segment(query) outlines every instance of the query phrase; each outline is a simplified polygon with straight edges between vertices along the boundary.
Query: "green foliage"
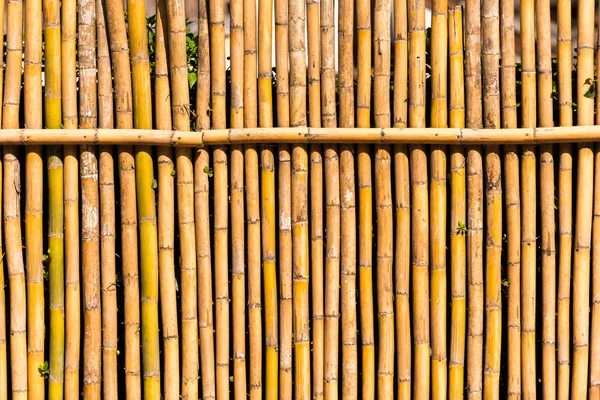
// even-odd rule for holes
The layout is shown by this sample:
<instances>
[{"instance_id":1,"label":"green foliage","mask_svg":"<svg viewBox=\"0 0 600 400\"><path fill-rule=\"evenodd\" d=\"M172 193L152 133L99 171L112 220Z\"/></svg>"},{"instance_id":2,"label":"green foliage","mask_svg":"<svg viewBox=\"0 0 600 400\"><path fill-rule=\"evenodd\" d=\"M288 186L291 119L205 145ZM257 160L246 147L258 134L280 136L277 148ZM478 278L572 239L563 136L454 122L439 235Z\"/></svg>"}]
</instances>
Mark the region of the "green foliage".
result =
<instances>
[{"instance_id":1,"label":"green foliage","mask_svg":"<svg viewBox=\"0 0 600 400\"><path fill-rule=\"evenodd\" d=\"M38 366L38 371L41 377L45 379L47 379L49 375L50 371L49 369L49 365L48 361L45 361L43 365Z\"/></svg>"}]
</instances>

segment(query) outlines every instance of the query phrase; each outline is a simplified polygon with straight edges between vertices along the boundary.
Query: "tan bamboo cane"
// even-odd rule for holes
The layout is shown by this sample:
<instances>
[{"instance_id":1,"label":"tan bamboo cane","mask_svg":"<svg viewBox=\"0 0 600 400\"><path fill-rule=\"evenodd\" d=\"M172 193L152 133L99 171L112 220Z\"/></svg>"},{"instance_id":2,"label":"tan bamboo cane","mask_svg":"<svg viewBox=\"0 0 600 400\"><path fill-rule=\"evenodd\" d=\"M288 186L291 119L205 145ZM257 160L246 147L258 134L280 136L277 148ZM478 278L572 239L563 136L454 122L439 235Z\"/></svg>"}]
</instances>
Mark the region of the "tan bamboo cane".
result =
<instances>
[{"instance_id":1,"label":"tan bamboo cane","mask_svg":"<svg viewBox=\"0 0 600 400\"><path fill-rule=\"evenodd\" d=\"M543 397L549 399L556 399L556 293L555 226L555 207L554 194L555 190L553 145L549 144L540 146L540 193L542 272L542 366ZM538 102L537 104L539 120L537 125L545 127L553 127L552 68L551 27L550 2L545 0L535 2L536 10L536 34Z\"/></svg>"},{"instance_id":2,"label":"tan bamboo cane","mask_svg":"<svg viewBox=\"0 0 600 400\"><path fill-rule=\"evenodd\" d=\"M469 207L467 211L467 306L468 310L467 323L467 368L466 391L468 399L481 399L483 394L483 307L484 303L483 282L483 255L481 250L483 246L483 164L480 147L467 147L467 203ZM482 128L481 51L481 0L468 0L465 4L465 75L466 97L466 126L470 128Z\"/></svg>"},{"instance_id":3,"label":"tan bamboo cane","mask_svg":"<svg viewBox=\"0 0 600 400\"><path fill-rule=\"evenodd\" d=\"M371 162L370 147L366 145L358 145L357 150L359 201L359 275L360 327L362 346L362 377L361 390L364 399L373 399L375 395L375 359L374 316L372 270L372 201ZM356 117L357 127L362 128L370 127L371 74L372 70L371 57L372 53L371 40L371 22L370 1L364 1L356 2L357 56L357 70L358 74L356 100Z\"/></svg>"},{"instance_id":4,"label":"tan bamboo cane","mask_svg":"<svg viewBox=\"0 0 600 400\"><path fill-rule=\"evenodd\" d=\"M103 356L103 372L102 376L103 390L103 395L118 398L117 340L118 336L116 263L115 254L115 236L116 232L115 213L114 168L114 163L111 149L101 148L99 162L99 187L100 223L102 227L100 234L101 272L102 307L102 326L103 336L102 340Z\"/></svg>"},{"instance_id":5,"label":"tan bamboo cane","mask_svg":"<svg viewBox=\"0 0 600 400\"><path fill-rule=\"evenodd\" d=\"M320 14L320 2L316 0L305 0L306 24L306 38L308 66L307 70L308 86L308 116L309 126L320 126L321 120L321 83L320 79L321 71L321 59ZM290 46L290 56L296 51ZM289 25L293 25L292 20ZM289 7L290 12L293 9ZM316 377L316 371L314 376Z\"/></svg>"},{"instance_id":6,"label":"tan bamboo cane","mask_svg":"<svg viewBox=\"0 0 600 400\"><path fill-rule=\"evenodd\" d=\"M164 146L157 149L158 179L158 250L159 283L164 361L164 380L170 384L164 386L163 394L164 400L178 400L180 393L179 376L180 372L179 359L179 331L177 313L176 285L174 251L175 245L175 222L174 215L175 177L176 173L173 160L173 151L171 147ZM170 90L169 80L166 38L168 27L167 4L166 0L158 0L156 6L155 91L154 106L156 117L156 128L161 129L168 129L172 127Z\"/></svg>"},{"instance_id":7,"label":"tan bamboo cane","mask_svg":"<svg viewBox=\"0 0 600 400\"><path fill-rule=\"evenodd\" d=\"M7 334L6 323L7 319L6 304L6 293L5 288L6 282L4 264L4 256L0 262L0 335L0 399L4 400L8 399L8 377L7 354ZM2 245L2 232L0 228L0 250L1 254L4 254L4 249ZM0 170L0 197L2 194L2 173ZM0 168L3 166L0 160ZM0 81L0 85L4 82ZM0 219L1 217L1 211L0 209ZM1 11L0 14L4 14Z\"/></svg>"},{"instance_id":8,"label":"tan bamboo cane","mask_svg":"<svg viewBox=\"0 0 600 400\"><path fill-rule=\"evenodd\" d=\"M338 386L339 324L340 306L339 308L340 288L340 186L339 180L340 174L337 147L327 146L324 153L325 173L326 180L325 187L326 223L326 245L325 286L325 301L324 368L324 399L338 399Z\"/></svg>"},{"instance_id":9,"label":"tan bamboo cane","mask_svg":"<svg viewBox=\"0 0 600 400\"><path fill-rule=\"evenodd\" d=\"M431 346L432 352L431 371L432 399L446 399L447 393L446 312L447 300L446 241L446 215L447 203L446 184L447 164L445 146L432 146L431 151L430 231L431 251ZM431 46L431 126L437 128L447 128L447 74L448 52L448 2L444 0L434 0L432 9Z\"/></svg>"},{"instance_id":10,"label":"tan bamboo cane","mask_svg":"<svg viewBox=\"0 0 600 400\"><path fill-rule=\"evenodd\" d=\"M425 146L410 146L410 169L412 189L412 214L411 237L421 239L412 241L412 286L413 296L412 309L414 322L413 328L413 398L429 398L430 392L430 347L429 314L429 218L427 160ZM426 45L425 18L425 6L422 2L410 0L408 5L409 70L414 72L409 75L409 95L408 102L410 127L425 127L425 64L421 61L425 59Z\"/></svg>"},{"instance_id":11,"label":"tan bamboo cane","mask_svg":"<svg viewBox=\"0 0 600 400\"><path fill-rule=\"evenodd\" d=\"M261 279L261 228L259 176L259 153L257 147L252 144L244 148L248 235L248 251L247 268L248 280L249 370L248 381L251 400L261 399L263 394L262 379L263 372ZM244 126L248 128L255 128L258 123L260 110L264 106L263 101L270 102L270 98L272 89L270 79L258 78L269 84L269 100L265 99L265 88L260 89L261 99L258 98L257 69L257 0L244 0L244 109ZM259 44L261 63L265 64L265 47L269 49L268 55L272 58L271 41L272 17L272 7L270 1L266 7L270 13L268 20L264 20L264 11L261 7L259 19L259 38L267 42ZM271 78L270 57L266 62L268 70L267 75ZM265 4L261 2L260 6L264 8ZM269 23L265 28L261 25ZM262 124L264 114L260 119Z\"/></svg>"},{"instance_id":12,"label":"tan bamboo cane","mask_svg":"<svg viewBox=\"0 0 600 400\"><path fill-rule=\"evenodd\" d=\"M246 343L245 334L246 328L245 313L246 298L245 244L244 197L244 163L243 146L236 145L231 147L231 189L230 193L231 205L231 269L233 352L233 393L235 399L243 399L246 395ZM244 24L244 0L232 0L230 4L231 9L230 42L231 77L231 94L230 119L232 128L240 128L244 126Z\"/></svg>"},{"instance_id":13,"label":"tan bamboo cane","mask_svg":"<svg viewBox=\"0 0 600 400\"><path fill-rule=\"evenodd\" d=\"M535 398L536 392L535 325L536 312L535 308L536 286L536 171L535 148L526 145L522 150L522 158L521 173L522 179L521 186L522 222L521 271L522 325L522 394L524 399ZM522 118L524 127L531 127L536 126L536 88L534 20L534 1L521 2L521 20L522 32L521 36L522 52Z\"/></svg>"},{"instance_id":14,"label":"tan bamboo cane","mask_svg":"<svg viewBox=\"0 0 600 400\"><path fill-rule=\"evenodd\" d=\"M4 53L8 48L5 49L4 44L4 39L0 46L0 60L2 60L2 64L0 67L0 101L3 101L4 91L4 86L5 68L4 64L5 60L4 57ZM6 4L2 4L0 7L0 16L1 20L5 20L6 16L5 10ZM4 38L6 34L5 27L6 29L6 24L2 24L0 28L0 33L2 36ZM2 111L3 107L0 107L0 126L2 121Z\"/></svg>"},{"instance_id":15,"label":"tan bamboo cane","mask_svg":"<svg viewBox=\"0 0 600 400\"><path fill-rule=\"evenodd\" d=\"M502 232L502 200L501 167L499 146L487 146L485 155L486 193L486 220L487 236L485 252L486 266L486 284L485 288L486 310L485 352L484 367L484 395L486 399L498 399L500 394L500 365L502 330L501 268ZM499 128L501 118L499 76L500 43L499 18L499 0L484 0L482 4L482 51L483 85L483 119L485 128Z\"/></svg>"},{"instance_id":16,"label":"tan bamboo cane","mask_svg":"<svg viewBox=\"0 0 600 400\"><path fill-rule=\"evenodd\" d=\"M451 331L448 376L449 385L448 393L449 399L462 399L464 395L464 374L466 329L466 185L466 162L464 148L454 145L451 150L451 220L450 224L451 258ZM451 6L448 11L450 88L449 95L449 127L464 127L465 119L465 91L463 69L464 64L463 51L463 35L462 6Z\"/></svg>"},{"instance_id":17,"label":"tan bamboo cane","mask_svg":"<svg viewBox=\"0 0 600 400\"><path fill-rule=\"evenodd\" d=\"M118 331L117 312L116 259L115 240L116 228L115 224L114 165L113 150L112 146L99 146L99 183L100 223L103 227L100 240L101 266L101 283L103 311L102 315L103 337L102 335L103 359L102 367L103 373L102 380L103 394L113 398L118 396L117 343ZM106 22L106 16L103 1L96 1L96 10L97 56L98 78L98 127L109 129L114 128L114 121L112 72Z\"/></svg>"},{"instance_id":18,"label":"tan bamboo cane","mask_svg":"<svg viewBox=\"0 0 600 400\"><path fill-rule=\"evenodd\" d=\"M81 181L82 189L81 196L82 218L82 273L84 300L84 347L83 351L86 356L84 363L84 394L86 398L100 399L101 386L101 348L102 344L101 315L100 251L99 240L100 235L99 216L98 163L94 148L83 148L81 155ZM95 357L88 361L87 357Z\"/></svg>"},{"instance_id":19,"label":"tan bamboo cane","mask_svg":"<svg viewBox=\"0 0 600 400\"><path fill-rule=\"evenodd\" d=\"M284 127L289 126L290 120L289 87L289 37L288 14L288 6L286 0L274 0L275 30L275 39L276 85L277 126Z\"/></svg>"},{"instance_id":20,"label":"tan bamboo cane","mask_svg":"<svg viewBox=\"0 0 600 400\"><path fill-rule=\"evenodd\" d=\"M521 391L521 332L520 289L521 285L520 248L521 234L520 230L521 212L520 206L519 165L518 148L514 146L506 146L504 157L505 197L507 236L507 271L506 275L508 287L507 336L507 356L508 360L507 395L509 399L519 398ZM501 90L502 110L502 128L517 128L516 70L515 55L514 2L507 0L500 0L500 11Z\"/></svg>"},{"instance_id":21,"label":"tan bamboo cane","mask_svg":"<svg viewBox=\"0 0 600 400\"><path fill-rule=\"evenodd\" d=\"M291 211L293 274L293 311L294 369L295 399L300 400L307 400L311 398L310 318L309 283L309 258L308 201L308 153L305 145L293 145L291 155ZM306 87L305 16L304 2L298 0L288 0L289 23L290 93L290 127L306 126Z\"/></svg>"},{"instance_id":22,"label":"tan bamboo cane","mask_svg":"<svg viewBox=\"0 0 600 400\"><path fill-rule=\"evenodd\" d=\"M47 155L49 208L48 231L48 243L50 258L48 265L50 313L50 333L48 397L52 399L63 399L64 371L64 310L64 239L63 168L62 149L58 146L49 146ZM44 1L43 19L45 43L45 124L47 128L60 129L62 125L61 98L61 43L60 20L60 6L58 2L50 1Z\"/></svg>"},{"instance_id":23,"label":"tan bamboo cane","mask_svg":"<svg viewBox=\"0 0 600 400\"><path fill-rule=\"evenodd\" d=\"M102 343L100 297L99 242L99 229L93 225L99 221L98 165L95 146L81 146L80 153L81 210L81 262L83 285L83 306L84 310L83 351L87 356L83 363L83 393L91 399L100 399L101 387L101 349ZM78 4L78 12L77 23L79 40L77 49L79 72L79 108L80 124L82 128L97 128L96 15L96 1L80 0ZM67 346L65 398L79 398L79 364L80 322L78 318L67 322L73 338L73 347ZM73 287L69 296L71 308L67 302L67 314L71 310L78 311L80 294L79 287L79 267L72 268L67 278ZM66 108L64 113L69 114Z\"/></svg>"},{"instance_id":24,"label":"tan bamboo cane","mask_svg":"<svg viewBox=\"0 0 600 400\"><path fill-rule=\"evenodd\" d=\"M279 222L279 258L280 288L279 323L280 327L279 356L279 399L284 400L292 400L292 326L293 322L292 313L292 240L291 211L291 162L290 147L282 144L279 148L278 158L279 162L278 186Z\"/></svg>"},{"instance_id":25,"label":"tan bamboo cane","mask_svg":"<svg viewBox=\"0 0 600 400\"><path fill-rule=\"evenodd\" d=\"M261 179L260 216L250 214L253 208L252 201L248 200L249 218L260 218L261 238L256 240L261 243L262 274L264 281L264 320L265 344L264 357L261 349L255 354L252 345L250 352L251 360L264 360L264 369L261 365L252 367L250 375L251 399L264 397L269 400L277 399L278 393L278 320L277 295L276 249L275 170L274 154L271 147L265 146L260 149ZM272 40L273 4L271 0L259 0L258 7L258 117L260 127L273 127L272 77ZM262 320L260 309L252 307L249 313L251 330L250 334L251 342L257 342L256 347L261 346L262 336L261 326ZM255 278L251 270L255 266L249 261L249 274L253 275L252 282L257 281L256 286L250 286L250 304L260 304L260 292L261 288L260 275ZM257 150L248 147L246 152L249 165L253 157L247 156ZM264 371L264 382L261 376L254 376L252 369L257 373ZM255 171L255 166L247 165L249 171ZM258 297L254 297L253 287L258 291ZM258 325L254 322L254 318L261 319ZM259 181L255 175L252 179ZM260 340L252 338L261 336ZM254 223L251 229L256 229ZM263 392L262 381L265 385Z\"/></svg>"},{"instance_id":26,"label":"tan bamboo cane","mask_svg":"<svg viewBox=\"0 0 600 400\"><path fill-rule=\"evenodd\" d=\"M594 190L593 207L592 240L592 270L591 274L592 296L590 348L590 370L588 398L592 399L600 397L600 361L598 360L600 351L600 342L599 338L600 334L600 291L598 288L600 284L600 271L598 258L600 238L600 173L600 149L596 148L594 156Z\"/></svg>"},{"instance_id":27,"label":"tan bamboo cane","mask_svg":"<svg viewBox=\"0 0 600 400\"><path fill-rule=\"evenodd\" d=\"M391 170L391 150L389 145L378 145L375 149L375 171L376 189L375 194L377 222L377 259L376 263L377 271L377 302L379 343L377 375L377 388L379 396L394 392L394 354L395 348L394 332L393 279L393 224ZM373 31L375 47L374 58L374 120L376 126L382 128L391 126L390 97L391 19L392 0L376 0L374 4L373 17L374 24Z\"/></svg>"},{"instance_id":28,"label":"tan bamboo cane","mask_svg":"<svg viewBox=\"0 0 600 400\"><path fill-rule=\"evenodd\" d=\"M44 296L43 233L43 172L42 149L39 145L26 147L25 175L25 248L27 271L27 323L28 373L27 382L28 392L45 397L44 377L38 370L45 363L44 333L44 314L45 300ZM26 0L25 5L24 70L23 76L24 82L24 106L31 110L42 110L42 0ZM43 128L42 112L26 112L25 117L25 126L31 128Z\"/></svg>"},{"instance_id":29,"label":"tan bamboo cane","mask_svg":"<svg viewBox=\"0 0 600 400\"><path fill-rule=\"evenodd\" d=\"M571 378L571 398L584 398L587 394L589 351L589 326L590 318L589 314L590 294L590 253L593 188L593 155L591 145L583 144L579 147L577 187L577 194L573 274L573 344L573 364ZM577 76L577 125L592 125L594 121L594 100L584 95L590 88L590 77L593 81L594 67L594 53L593 49L594 35L594 11L595 3L581 0L578 4L578 35Z\"/></svg>"},{"instance_id":30,"label":"tan bamboo cane","mask_svg":"<svg viewBox=\"0 0 600 400\"><path fill-rule=\"evenodd\" d=\"M339 361L340 275L340 169L338 153L338 147L334 145L326 145L323 153L325 160L325 190L326 224L325 280L320 281L325 282L324 319L324 357L323 361L324 393L324 399L337 399L339 391ZM321 98L322 113L320 122L326 127L336 127L335 46L334 3L329 0L320 2L320 28ZM313 318L313 337L314 349L318 348L315 342L318 338L315 334L318 321ZM323 285L316 281L320 278L313 273L313 287L317 286L323 291ZM314 385L316 393L319 382L315 380ZM313 302L313 314L317 307ZM310 183L316 182L314 175ZM317 370L314 378L318 379Z\"/></svg>"},{"instance_id":31,"label":"tan bamboo cane","mask_svg":"<svg viewBox=\"0 0 600 400\"><path fill-rule=\"evenodd\" d=\"M356 263L357 259L356 232L356 199L354 147L349 145L344 145L339 149L340 169L341 247L341 311L342 371L342 385L341 392L344 399L354 400L358 398L358 367L356 289ZM354 127L354 108L353 59L354 51L353 47L354 39L353 27L354 21L354 3L350 0L341 0L338 7L338 15L339 21L338 28L339 100L340 104L339 115L339 125L343 127ZM323 117L324 121L329 113L326 107Z\"/></svg>"},{"instance_id":32,"label":"tan bamboo cane","mask_svg":"<svg viewBox=\"0 0 600 400\"><path fill-rule=\"evenodd\" d=\"M310 164L309 169L310 179L310 253L311 295L312 323L311 327L312 335L311 341L312 363L312 389L314 398L322 400L324 396L324 353L325 349L324 326L325 321L324 302L324 286L326 286L324 271L324 256L323 247L324 243L323 208L324 195L323 190L323 154L321 145L316 144L309 147ZM311 118L310 123L314 122L319 126L321 120L315 121Z\"/></svg>"},{"instance_id":33,"label":"tan bamboo cane","mask_svg":"<svg viewBox=\"0 0 600 400\"><path fill-rule=\"evenodd\" d=\"M209 163L209 152L205 149L201 149L196 154L194 166L195 219L198 280L198 314L202 387L202 395L206 398L215 398L216 393L215 380L215 361L213 311L213 299L210 240L210 235L204 235L200 233L210 231L208 176L205 170L210 168ZM209 103L210 99L210 54L209 37L208 0L198 1L198 65L197 102L196 108L197 112L196 128L209 129L210 125ZM180 49L182 44L178 44Z\"/></svg>"},{"instance_id":34,"label":"tan bamboo cane","mask_svg":"<svg viewBox=\"0 0 600 400\"><path fill-rule=\"evenodd\" d=\"M600 271L597 254L600 247L600 238L598 234L600 231L600 224L598 224L598 220L600 212L600 195L597 190L600 190L600 178L597 173L600 172L600 148L596 145L594 151L594 167L595 171L594 180L594 195L592 237L592 275L591 279L592 289L591 327L590 338L590 378L588 394L589 398L600 398L600 297ZM600 56L597 50L599 45L597 41L596 46L596 62ZM600 119L600 115L596 115L596 124ZM596 82L600 73L596 70ZM596 97L596 106L600 103ZM600 17L600 7L597 11Z\"/></svg>"},{"instance_id":35,"label":"tan bamboo cane","mask_svg":"<svg viewBox=\"0 0 600 400\"><path fill-rule=\"evenodd\" d=\"M403 399L410 398L411 388L411 343L409 295L410 287L410 185L409 181L410 177L408 147L404 145L395 145L394 152L396 203L396 231L395 276L396 350L396 356L398 360L397 381L397 397ZM408 119L408 22L407 0L395 0L394 6L394 104L393 125L400 128L407 127Z\"/></svg>"},{"instance_id":36,"label":"tan bamboo cane","mask_svg":"<svg viewBox=\"0 0 600 400\"><path fill-rule=\"evenodd\" d=\"M216 395L218 400L228 398L229 394L229 299L228 276L228 245L227 180L227 149L223 147L218 147L213 149L214 179L215 188L214 197L215 261L215 285L216 337ZM211 88L212 128L225 128L226 118L225 90L226 86L225 63L224 0L210 0L209 5L210 30L211 72Z\"/></svg>"}]
</instances>

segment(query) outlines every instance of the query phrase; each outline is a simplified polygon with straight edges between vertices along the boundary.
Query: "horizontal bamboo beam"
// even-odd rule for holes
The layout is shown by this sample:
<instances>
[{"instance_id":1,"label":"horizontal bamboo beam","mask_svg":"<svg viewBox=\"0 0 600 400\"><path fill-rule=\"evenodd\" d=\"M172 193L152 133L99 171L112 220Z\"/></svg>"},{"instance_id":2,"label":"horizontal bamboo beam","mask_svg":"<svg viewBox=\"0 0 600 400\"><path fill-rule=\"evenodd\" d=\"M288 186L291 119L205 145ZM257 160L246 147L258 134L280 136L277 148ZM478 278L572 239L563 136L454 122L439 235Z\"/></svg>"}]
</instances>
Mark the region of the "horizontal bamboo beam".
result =
<instances>
[{"instance_id":1,"label":"horizontal bamboo beam","mask_svg":"<svg viewBox=\"0 0 600 400\"><path fill-rule=\"evenodd\" d=\"M397 144L451 144L468 145L511 144L574 143L600 141L600 126L503 129L418 128L309 128L305 127L283 128L259 128L207 130L192 132L164 130L106 129L0 129L0 145L29 145L104 144L127 145L169 145L181 147L201 147L205 145L299 143L348 143L363 144L374 143Z\"/></svg>"}]
</instances>

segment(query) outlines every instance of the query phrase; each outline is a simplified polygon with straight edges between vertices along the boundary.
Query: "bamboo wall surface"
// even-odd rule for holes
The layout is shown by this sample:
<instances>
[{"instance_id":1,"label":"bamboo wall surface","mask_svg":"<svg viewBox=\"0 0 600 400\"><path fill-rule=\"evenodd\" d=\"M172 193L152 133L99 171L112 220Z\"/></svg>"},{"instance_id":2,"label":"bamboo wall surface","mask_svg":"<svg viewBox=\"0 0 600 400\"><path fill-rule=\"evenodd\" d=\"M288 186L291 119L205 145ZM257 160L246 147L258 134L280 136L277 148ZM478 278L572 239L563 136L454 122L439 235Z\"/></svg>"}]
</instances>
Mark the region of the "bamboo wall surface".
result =
<instances>
[{"instance_id":1,"label":"bamboo wall surface","mask_svg":"<svg viewBox=\"0 0 600 400\"><path fill-rule=\"evenodd\" d=\"M0 139L3 155L0 159L0 399L282 399L600 399L600 144L599 49L595 0L579 0L573 16L571 0L557 0L557 35L551 30L551 0L521 0L515 13L515 0L466 0L464 7L433 0L431 24L426 24L424 0L230 0L198 0L198 16L186 15L185 0L158 0L154 16L147 18L145 0L11 0L0 3L0 19L8 22L0 46ZM521 23L519 41L515 40L515 18ZM197 33L188 28L190 19L198 21Z\"/></svg>"}]
</instances>

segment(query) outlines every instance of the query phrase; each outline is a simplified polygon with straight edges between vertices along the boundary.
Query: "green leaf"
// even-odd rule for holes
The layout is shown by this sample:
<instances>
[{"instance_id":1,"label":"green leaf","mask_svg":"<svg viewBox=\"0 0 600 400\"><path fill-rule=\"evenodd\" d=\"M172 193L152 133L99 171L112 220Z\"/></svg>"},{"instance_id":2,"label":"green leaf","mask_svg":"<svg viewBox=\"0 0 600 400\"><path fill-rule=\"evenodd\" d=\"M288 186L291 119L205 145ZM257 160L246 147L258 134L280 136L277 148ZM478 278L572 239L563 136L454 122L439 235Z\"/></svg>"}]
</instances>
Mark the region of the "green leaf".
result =
<instances>
[{"instance_id":1,"label":"green leaf","mask_svg":"<svg viewBox=\"0 0 600 400\"><path fill-rule=\"evenodd\" d=\"M171 170L171 176L174 177L176 176L176 171L175 168L172 172Z\"/></svg>"},{"instance_id":2,"label":"green leaf","mask_svg":"<svg viewBox=\"0 0 600 400\"><path fill-rule=\"evenodd\" d=\"M211 168L208 166L204 166L203 171L205 173L210 177L214 176L213 175L213 173L212 168Z\"/></svg>"},{"instance_id":3,"label":"green leaf","mask_svg":"<svg viewBox=\"0 0 600 400\"><path fill-rule=\"evenodd\" d=\"M156 179L153 179L152 184L152 189L156 189L158 185L157 186L157 182Z\"/></svg>"},{"instance_id":4,"label":"green leaf","mask_svg":"<svg viewBox=\"0 0 600 400\"><path fill-rule=\"evenodd\" d=\"M48 361L45 361L43 365L38 366L38 371L41 377L45 379L48 377L49 373L49 366Z\"/></svg>"},{"instance_id":5,"label":"green leaf","mask_svg":"<svg viewBox=\"0 0 600 400\"><path fill-rule=\"evenodd\" d=\"M596 96L596 92L595 85L591 85L588 90L584 93L584 97L591 99L594 99Z\"/></svg>"},{"instance_id":6,"label":"green leaf","mask_svg":"<svg viewBox=\"0 0 600 400\"><path fill-rule=\"evenodd\" d=\"M195 72L188 72L188 77L189 87L190 89L196 84L197 80L197 76Z\"/></svg>"}]
</instances>

